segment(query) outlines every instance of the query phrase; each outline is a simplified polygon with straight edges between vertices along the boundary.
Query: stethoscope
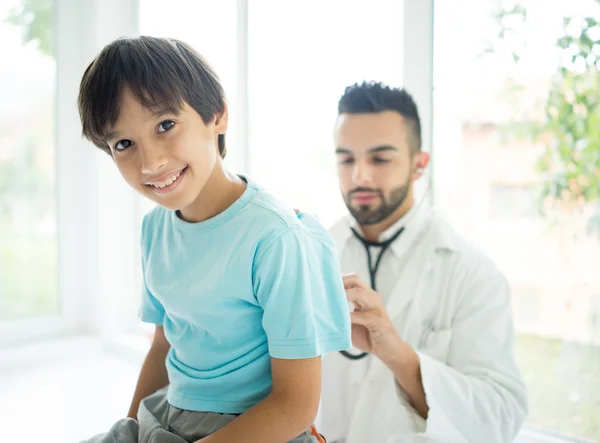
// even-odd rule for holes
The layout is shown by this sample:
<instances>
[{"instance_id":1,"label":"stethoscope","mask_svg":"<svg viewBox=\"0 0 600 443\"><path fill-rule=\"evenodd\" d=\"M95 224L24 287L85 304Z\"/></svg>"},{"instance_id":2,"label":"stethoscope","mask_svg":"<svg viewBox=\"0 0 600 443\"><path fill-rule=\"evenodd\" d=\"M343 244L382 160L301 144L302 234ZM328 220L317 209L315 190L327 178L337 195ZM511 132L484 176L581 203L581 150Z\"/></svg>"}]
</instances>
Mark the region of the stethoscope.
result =
<instances>
[{"instance_id":1,"label":"stethoscope","mask_svg":"<svg viewBox=\"0 0 600 443\"><path fill-rule=\"evenodd\" d=\"M377 291L376 286L376 277L382 257L385 252L389 247L400 235L405 230L405 226L402 226L396 233L387 240L382 242L375 242L364 239L354 228L350 228L355 237L361 242L365 249L367 254L368 263L371 287L374 291ZM360 360L366 357L369 353L363 352L357 355L346 351L339 351L343 356L351 360ZM381 249L373 267L370 247L380 247Z\"/></svg>"}]
</instances>

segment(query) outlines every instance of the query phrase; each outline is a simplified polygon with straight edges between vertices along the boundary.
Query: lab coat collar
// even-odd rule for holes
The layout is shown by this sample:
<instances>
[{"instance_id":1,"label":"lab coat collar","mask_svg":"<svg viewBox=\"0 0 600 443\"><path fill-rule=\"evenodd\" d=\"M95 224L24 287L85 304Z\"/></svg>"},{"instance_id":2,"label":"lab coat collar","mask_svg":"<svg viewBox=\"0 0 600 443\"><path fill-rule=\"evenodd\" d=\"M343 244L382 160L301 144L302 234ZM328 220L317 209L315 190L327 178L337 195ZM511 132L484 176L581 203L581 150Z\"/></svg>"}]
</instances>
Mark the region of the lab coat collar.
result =
<instances>
[{"instance_id":1,"label":"lab coat collar","mask_svg":"<svg viewBox=\"0 0 600 443\"><path fill-rule=\"evenodd\" d=\"M443 250L457 252L465 248L465 243L443 217L438 214L425 200L417 203L409 212L380 236L380 240L384 241L392 236L404 225L405 229L396 241L392 243L391 250L398 258L402 257L413 248L419 238L425 236L428 249L436 251ZM357 232L362 233L358 225L349 213L332 226L329 231L341 253L347 247L353 247L360 244L353 234L350 228L354 228Z\"/></svg>"}]
</instances>

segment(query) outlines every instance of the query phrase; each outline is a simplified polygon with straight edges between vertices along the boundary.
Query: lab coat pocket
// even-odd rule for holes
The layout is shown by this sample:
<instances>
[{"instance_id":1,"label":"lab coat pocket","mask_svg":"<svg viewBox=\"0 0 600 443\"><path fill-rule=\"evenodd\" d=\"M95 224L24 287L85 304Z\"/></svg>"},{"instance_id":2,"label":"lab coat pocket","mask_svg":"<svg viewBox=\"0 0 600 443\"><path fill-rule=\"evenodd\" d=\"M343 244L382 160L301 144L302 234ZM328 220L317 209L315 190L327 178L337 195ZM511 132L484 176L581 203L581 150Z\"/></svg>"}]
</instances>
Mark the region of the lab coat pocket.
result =
<instances>
[{"instance_id":1,"label":"lab coat pocket","mask_svg":"<svg viewBox=\"0 0 600 443\"><path fill-rule=\"evenodd\" d=\"M452 328L440 329L426 328L423 332L419 345L418 350L441 362L447 364L452 335Z\"/></svg>"},{"instance_id":2,"label":"lab coat pocket","mask_svg":"<svg viewBox=\"0 0 600 443\"><path fill-rule=\"evenodd\" d=\"M364 385L357 402L347 435L347 443L379 443L414 442L412 437L419 430L415 426L415 421L411 416L412 408L409 404L406 395L393 386L396 384L393 374L388 371L381 372L378 370Z\"/></svg>"}]
</instances>

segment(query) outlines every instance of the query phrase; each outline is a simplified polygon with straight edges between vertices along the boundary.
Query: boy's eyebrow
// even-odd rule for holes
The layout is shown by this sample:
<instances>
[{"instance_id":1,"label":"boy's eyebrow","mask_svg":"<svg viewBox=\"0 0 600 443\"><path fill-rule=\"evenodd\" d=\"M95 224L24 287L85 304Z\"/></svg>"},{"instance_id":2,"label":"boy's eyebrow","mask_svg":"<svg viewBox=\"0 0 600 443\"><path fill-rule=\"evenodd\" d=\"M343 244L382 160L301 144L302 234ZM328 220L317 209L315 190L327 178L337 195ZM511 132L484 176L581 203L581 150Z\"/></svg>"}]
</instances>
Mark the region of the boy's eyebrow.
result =
<instances>
[{"instance_id":1,"label":"boy's eyebrow","mask_svg":"<svg viewBox=\"0 0 600 443\"><path fill-rule=\"evenodd\" d=\"M108 144L108 141L113 139L117 137L120 134L116 131L112 132L110 132L105 134L105 140Z\"/></svg>"},{"instance_id":2,"label":"boy's eyebrow","mask_svg":"<svg viewBox=\"0 0 600 443\"><path fill-rule=\"evenodd\" d=\"M169 107L162 108L158 108L153 112L153 116L157 118L167 114L178 115L180 114L180 110L169 106Z\"/></svg>"}]
</instances>

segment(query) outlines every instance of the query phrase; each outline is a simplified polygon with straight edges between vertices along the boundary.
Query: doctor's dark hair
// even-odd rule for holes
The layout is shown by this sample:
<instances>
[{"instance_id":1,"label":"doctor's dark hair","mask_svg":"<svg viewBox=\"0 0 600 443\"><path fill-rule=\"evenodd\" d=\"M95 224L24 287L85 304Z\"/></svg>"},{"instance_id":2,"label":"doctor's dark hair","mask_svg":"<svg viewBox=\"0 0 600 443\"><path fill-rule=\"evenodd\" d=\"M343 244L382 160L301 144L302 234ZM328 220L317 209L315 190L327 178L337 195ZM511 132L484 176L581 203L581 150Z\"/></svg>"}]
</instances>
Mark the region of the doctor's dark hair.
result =
<instances>
[{"instance_id":1,"label":"doctor's dark hair","mask_svg":"<svg viewBox=\"0 0 600 443\"><path fill-rule=\"evenodd\" d=\"M105 152L111 154L105 135L108 129L116 123L119 117L121 96L124 89L129 89L133 96L145 107L154 111L168 110L174 112L181 111L186 101L200 116L205 124L209 123L217 116L224 112L226 104L225 94L218 77L206 61L190 46L176 39L158 38L146 36L133 38L121 38L107 45L87 68L81 80L78 101L78 107L84 136ZM226 157L225 136L221 133L218 137L218 146L221 157Z\"/></svg>"},{"instance_id":2,"label":"doctor's dark hair","mask_svg":"<svg viewBox=\"0 0 600 443\"><path fill-rule=\"evenodd\" d=\"M422 141L421 138L421 125L417 107L413 98L404 88L395 88L385 85L380 82L363 82L346 87L345 91L338 104L338 114L342 114L377 113L387 111L394 111L400 114L406 121L411 130L412 136L409 141L413 153L421 150Z\"/></svg>"}]
</instances>

